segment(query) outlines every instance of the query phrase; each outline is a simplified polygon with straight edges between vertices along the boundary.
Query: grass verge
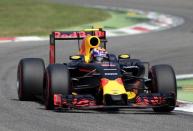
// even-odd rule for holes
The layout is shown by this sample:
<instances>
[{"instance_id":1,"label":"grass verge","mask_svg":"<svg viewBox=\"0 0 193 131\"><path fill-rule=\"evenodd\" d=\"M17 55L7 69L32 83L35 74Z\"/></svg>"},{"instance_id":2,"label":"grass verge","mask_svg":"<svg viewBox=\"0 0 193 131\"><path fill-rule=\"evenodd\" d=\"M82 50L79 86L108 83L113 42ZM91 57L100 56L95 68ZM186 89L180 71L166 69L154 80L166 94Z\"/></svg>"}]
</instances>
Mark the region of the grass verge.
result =
<instances>
[{"instance_id":1,"label":"grass verge","mask_svg":"<svg viewBox=\"0 0 193 131\"><path fill-rule=\"evenodd\" d=\"M179 100L183 100L193 102L193 79L188 79L184 80L179 80L177 81L178 89L178 93L177 91L178 95L178 98Z\"/></svg>"},{"instance_id":2,"label":"grass verge","mask_svg":"<svg viewBox=\"0 0 193 131\"><path fill-rule=\"evenodd\" d=\"M91 23L78 26L76 26L71 28L61 29L64 30L78 30L90 27L92 26L106 29L106 30L110 29L114 29L126 27L134 25L140 23L145 22L150 20L145 16L143 15L128 15L128 11L124 11L110 10L106 10L111 16L111 18L109 19L107 19L103 21L95 22Z\"/></svg>"},{"instance_id":3,"label":"grass verge","mask_svg":"<svg viewBox=\"0 0 193 131\"><path fill-rule=\"evenodd\" d=\"M52 31L58 29L77 26L79 25L101 21L105 20L111 17L111 15L105 11L99 9L95 9L76 6L70 5L66 5L60 4L50 3L45 0L0 0L0 27L1 31L0 33L0 37L14 36L33 35L47 35Z\"/></svg>"}]
</instances>

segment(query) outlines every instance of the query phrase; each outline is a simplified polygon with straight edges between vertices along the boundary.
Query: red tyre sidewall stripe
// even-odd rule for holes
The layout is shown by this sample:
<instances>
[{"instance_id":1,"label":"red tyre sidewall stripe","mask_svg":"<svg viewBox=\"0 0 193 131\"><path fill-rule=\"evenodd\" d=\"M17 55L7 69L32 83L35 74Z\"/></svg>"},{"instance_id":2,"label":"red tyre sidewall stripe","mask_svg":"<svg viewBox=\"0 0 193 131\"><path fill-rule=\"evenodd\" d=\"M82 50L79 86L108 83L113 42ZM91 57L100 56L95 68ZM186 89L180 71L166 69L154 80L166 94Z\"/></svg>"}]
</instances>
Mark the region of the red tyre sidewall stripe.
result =
<instances>
[{"instance_id":1,"label":"red tyre sidewall stripe","mask_svg":"<svg viewBox=\"0 0 193 131\"><path fill-rule=\"evenodd\" d=\"M50 98L50 89L51 85L50 87L51 82L50 84L50 79L48 71L46 71L46 79L47 77L46 84L46 103L45 101L46 105L47 106L48 106L48 102Z\"/></svg>"},{"instance_id":2,"label":"red tyre sidewall stripe","mask_svg":"<svg viewBox=\"0 0 193 131\"><path fill-rule=\"evenodd\" d=\"M18 68L19 68L19 77L18 75L19 79L18 77L19 81L18 79L19 84L18 82L19 86L19 97L22 97L23 95L23 88L22 90L23 84L23 78L22 73L23 75L22 71L23 73L22 69L22 65L20 64Z\"/></svg>"},{"instance_id":3,"label":"red tyre sidewall stripe","mask_svg":"<svg viewBox=\"0 0 193 131\"><path fill-rule=\"evenodd\" d=\"M153 92L158 92L157 88L157 84L155 83L157 83L157 79L155 78L156 74L155 70L154 72L153 69L151 69L150 72L152 76L151 75L152 79L151 77L152 83L152 88ZM155 88L156 88L156 89L155 90Z\"/></svg>"}]
</instances>

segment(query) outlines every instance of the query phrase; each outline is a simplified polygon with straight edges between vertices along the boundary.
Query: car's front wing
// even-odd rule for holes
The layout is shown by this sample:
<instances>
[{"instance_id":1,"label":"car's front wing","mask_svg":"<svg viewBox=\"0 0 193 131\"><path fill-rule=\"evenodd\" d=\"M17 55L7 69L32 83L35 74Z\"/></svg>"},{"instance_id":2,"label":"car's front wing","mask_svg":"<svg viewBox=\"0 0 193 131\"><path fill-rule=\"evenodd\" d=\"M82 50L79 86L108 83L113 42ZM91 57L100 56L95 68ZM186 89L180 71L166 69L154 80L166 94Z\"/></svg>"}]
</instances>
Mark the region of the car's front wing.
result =
<instances>
[{"instance_id":1,"label":"car's front wing","mask_svg":"<svg viewBox=\"0 0 193 131\"><path fill-rule=\"evenodd\" d=\"M167 106L172 99L173 101L173 96L172 96L169 94L162 96L159 94L148 94L150 95L145 94L141 94L137 96L134 100L130 101L129 100L127 105L97 105L96 101L94 97L90 95L75 95L63 96L60 94L54 94L54 106L56 110L59 109L65 109L69 110L74 109L87 110L102 109L121 108L133 108L138 109L159 107L163 106Z\"/></svg>"}]
</instances>

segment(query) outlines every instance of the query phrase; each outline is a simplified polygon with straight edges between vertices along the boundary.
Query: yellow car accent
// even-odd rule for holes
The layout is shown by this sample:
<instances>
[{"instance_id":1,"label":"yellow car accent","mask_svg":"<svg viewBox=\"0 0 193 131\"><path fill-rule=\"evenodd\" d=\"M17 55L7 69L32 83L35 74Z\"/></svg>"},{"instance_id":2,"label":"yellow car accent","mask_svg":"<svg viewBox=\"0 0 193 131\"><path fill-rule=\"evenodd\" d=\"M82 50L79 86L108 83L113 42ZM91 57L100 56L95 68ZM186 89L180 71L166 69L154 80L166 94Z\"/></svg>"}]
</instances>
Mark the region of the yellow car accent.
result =
<instances>
[{"instance_id":1,"label":"yellow car accent","mask_svg":"<svg viewBox=\"0 0 193 131\"><path fill-rule=\"evenodd\" d=\"M85 29L82 31L99 31L101 29L99 28L92 28L94 29L90 28L92 29Z\"/></svg>"},{"instance_id":2,"label":"yellow car accent","mask_svg":"<svg viewBox=\"0 0 193 131\"><path fill-rule=\"evenodd\" d=\"M77 93L73 92L72 91L72 95L77 95Z\"/></svg>"},{"instance_id":3,"label":"yellow car accent","mask_svg":"<svg viewBox=\"0 0 193 131\"><path fill-rule=\"evenodd\" d=\"M70 58L73 60L77 60L81 58L80 56L71 56Z\"/></svg>"},{"instance_id":4,"label":"yellow car accent","mask_svg":"<svg viewBox=\"0 0 193 131\"><path fill-rule=\"evenodd\" d=\"M128 99L132 99L136 97L136 94L133 92L129 92L131 91L127 92Z\"/></svg>"},{"instance_id":5,"label":"yellow car accent","mask_svg":"<svg viewBox=\"0 0 193 131\"><path fill-rule=\"evenodd\" d=\"M129 58L129 55L127 54L123 54L118 57L125 59Z\"/></svg>"},{"instance_id":6,"label":"yellow car accent","mask_svg":"<svg viewBox=\"0 0 193 131\"><path fill-rule=\"evenodd\" d=\"M96 36L91 36L89 35L83 39L80 51L81 56L82 55L84 55L85 61L87 63L91 62L90 61L91 54L90 54L92 49L94 48L98 48L100 45L100 39ZM92 42L92 38L93 39L97 40L97 43L90 43Z\"/></svg>"},{"instance_id":7,"label":"yellow car accent","mask_svg":"<svg viewBox=\"0 0 193 131\"><path fill-rule=\"evenodd\" d=\"M123 84L121 84L116 80L108 80L108 83L105 84L103 88L102 86L103 90L103 95L109 94L112 95L116 95L127 94Z\"/></svg>"}]
</instances>

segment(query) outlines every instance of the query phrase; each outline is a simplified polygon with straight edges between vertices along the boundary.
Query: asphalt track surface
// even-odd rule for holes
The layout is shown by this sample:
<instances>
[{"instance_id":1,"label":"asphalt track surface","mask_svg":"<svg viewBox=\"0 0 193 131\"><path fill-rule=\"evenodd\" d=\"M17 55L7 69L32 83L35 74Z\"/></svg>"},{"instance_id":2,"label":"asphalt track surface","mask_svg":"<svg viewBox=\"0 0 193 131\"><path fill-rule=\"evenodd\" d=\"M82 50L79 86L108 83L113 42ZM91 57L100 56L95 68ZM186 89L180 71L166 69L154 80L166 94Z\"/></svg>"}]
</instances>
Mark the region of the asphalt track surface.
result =
<instances>
[{"instance_id":1,"label":"asphalt track surface","mask_svg":"<svg viewBox=\"0 0 193 131\"><path fill-rule=\"evenodd\" d=\"M192 131L193 127L193 115L186 113L176 111L170 114L155 114L150 110L134 110L122 111L118 113L114 113L91 111L76 111L65 113L61 113L45 110L41 104L34 102L20 102L17 97L16 80L16 70L19 59L26 57L43 57L47 64L48 58L48 41L43 42L32 42L12 43L0 44L0 131L77 131L144 131ZM193 0L78 0L70 0L70 2L78 4L103 5L110 6L117 6L127 8L134 8L149 11L156 11L183 17L185 20L185 24L179 27L159 32L131 36L127 36L116 38L109 38L109 52L118 54L123 53L130 53L132 57L141 59L145 61L149 61L153 64L170 64L174 67L176 74L189 73L193 73L193 28ZM71 42L69 44L65 44L65 48L62 48L62 43L58 43L60 53L58 53L58 59L62 61L66 60L68 55L73 54L72 50L76 49L75 43ZM52 0L56 2L57 0ZM62 2L62 0L57 1Z\"/></svg>"}]
</instances>

